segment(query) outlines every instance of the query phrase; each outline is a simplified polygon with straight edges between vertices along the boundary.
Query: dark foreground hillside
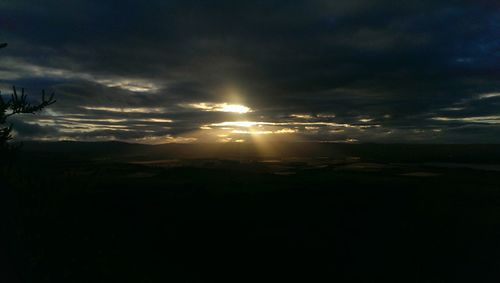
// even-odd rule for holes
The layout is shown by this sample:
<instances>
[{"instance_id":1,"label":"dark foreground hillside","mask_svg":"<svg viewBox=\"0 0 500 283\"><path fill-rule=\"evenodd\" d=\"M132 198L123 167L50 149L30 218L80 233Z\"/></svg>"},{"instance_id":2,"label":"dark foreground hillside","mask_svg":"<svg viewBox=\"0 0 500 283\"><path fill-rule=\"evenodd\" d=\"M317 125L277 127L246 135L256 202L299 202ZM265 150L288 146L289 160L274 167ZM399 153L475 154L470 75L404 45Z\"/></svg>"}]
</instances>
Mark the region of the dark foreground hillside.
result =
<instances>
[{"instance_id":1,"label":"dark foreground hillside","mask_svg":"<svg viewBox=\"0 0 500 283\"><path fill-rule=\"evenodd\" d=\"M118 144L109 149L109 145L89 144L91 150L71 144L70 150L50 144L45 147L26 147L2 185L0 202L2 209L1 282L359 282L498 282L500 274L500 166L495 162L496 146L470 146L477 154L445 153L441 150L400 145L383 147L384 151L371 152L374 145L356 148L330 146L330 151L307 156L288 152L268 159L245 153L220 159L204 156L183 158L179 151L159 154L156 148ZM421 157L431 150L437 160ZM405 158L405 152L415 159Z\"/></svg>"}]
</instances>

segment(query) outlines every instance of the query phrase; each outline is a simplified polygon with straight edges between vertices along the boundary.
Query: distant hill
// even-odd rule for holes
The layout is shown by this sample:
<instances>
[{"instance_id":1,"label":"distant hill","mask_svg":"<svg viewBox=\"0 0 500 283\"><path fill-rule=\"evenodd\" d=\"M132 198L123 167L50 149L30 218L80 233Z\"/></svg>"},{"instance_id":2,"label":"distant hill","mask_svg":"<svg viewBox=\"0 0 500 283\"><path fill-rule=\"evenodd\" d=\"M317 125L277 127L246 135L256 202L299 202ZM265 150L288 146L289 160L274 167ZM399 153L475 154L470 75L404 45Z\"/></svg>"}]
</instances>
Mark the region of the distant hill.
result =
<instances>
[{"instance_id":1,"label":"distant hill","mask_svg":"<svg viewBox=\"0 0 500 283\"><path fill-rule=\"evenodd\" d=\"M113 142L25 142L22 150L26 153L55 154L60 154L77 156L116 157L124 158L139 157L147 159L184 158L246 159L287 158L326 158L341 159L349 157L355 157L366 161L389 162L454 162L477 163L500 163L500 145L456 145L404 144L345 144L305 142L287 143L272 143L266 144L267 151L259 150L259 146L249 143L240 143L172 144L150 145L125 143L112 141Z\"/></svg>"}]
</instances>

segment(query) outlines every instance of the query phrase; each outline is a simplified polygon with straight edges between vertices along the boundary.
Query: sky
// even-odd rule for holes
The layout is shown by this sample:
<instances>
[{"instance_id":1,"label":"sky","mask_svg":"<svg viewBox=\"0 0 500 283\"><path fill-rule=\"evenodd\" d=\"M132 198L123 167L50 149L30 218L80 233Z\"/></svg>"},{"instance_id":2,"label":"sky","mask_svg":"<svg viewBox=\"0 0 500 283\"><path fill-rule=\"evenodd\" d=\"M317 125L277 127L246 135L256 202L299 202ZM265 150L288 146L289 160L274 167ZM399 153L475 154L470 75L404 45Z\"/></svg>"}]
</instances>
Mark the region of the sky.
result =
<instances>
[{"instance_id":1,"label":"sky","mask_svg":"<svg viewBox=\"0 0 500 283\"><path fill-rule=\"evenodd\" d=\"M57 103L38 115L23 115L12 119L18 140L122 141L154 144L176 142L260 142L268 140L338 142L421 143L500 143L500 5L497 0L448 1L289 0L241 1L221 0L143 1L69 0L65 1L3 0L0 4L0 42L8 42L10 46L0 51L0 89L3 95L10 95L12 85L25 88L35 102L42 89L56 94Z\"/></svg>"}]
</instances>

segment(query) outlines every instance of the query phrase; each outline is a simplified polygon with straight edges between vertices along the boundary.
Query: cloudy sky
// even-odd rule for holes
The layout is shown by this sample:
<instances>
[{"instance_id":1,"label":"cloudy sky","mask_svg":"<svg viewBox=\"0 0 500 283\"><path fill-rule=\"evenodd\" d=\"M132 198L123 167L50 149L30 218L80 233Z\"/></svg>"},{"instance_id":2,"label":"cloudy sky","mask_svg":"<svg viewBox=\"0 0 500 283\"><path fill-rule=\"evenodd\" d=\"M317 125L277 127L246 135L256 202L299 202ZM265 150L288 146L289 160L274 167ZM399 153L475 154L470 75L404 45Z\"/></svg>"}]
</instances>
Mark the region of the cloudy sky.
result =
<instances>
[{"instance_id":1,"label":"cloudy sky","mask_svg":"<svg viewBox=\"0 0 500 283\"><path fill-rule=\"evenodd\" d=\"M27 115L13 119L18 138L45 140L118 140L149 143L184 142L240 142L266 139L353 142L448 142L483 143L500 142L500 4L494 0L448 1L289 0L241 1L228 0L136 1L73 0L67 1L2 0L0 4L0 41L9 43L8 47L0 51L0 88L3 94L10 94L12 85L25 88L34 100L42 89L56 93L57 102L39 116Z\"/></svg>"}]
</instances>

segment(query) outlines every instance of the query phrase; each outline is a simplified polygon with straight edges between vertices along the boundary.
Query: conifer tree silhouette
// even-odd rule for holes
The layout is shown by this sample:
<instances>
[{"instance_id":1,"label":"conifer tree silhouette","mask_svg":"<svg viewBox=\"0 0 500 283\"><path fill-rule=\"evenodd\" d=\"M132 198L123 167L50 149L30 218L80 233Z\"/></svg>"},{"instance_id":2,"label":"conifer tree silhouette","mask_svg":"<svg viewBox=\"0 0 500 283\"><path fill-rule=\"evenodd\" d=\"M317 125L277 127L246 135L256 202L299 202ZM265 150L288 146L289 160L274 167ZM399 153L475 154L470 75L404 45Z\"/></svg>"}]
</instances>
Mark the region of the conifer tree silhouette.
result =
<instances>
[{"instance_id":1,"label":"conifer tree silhouette","mask_svg":"<svg viewBox=\"0 0 500 283\"><path fill-rule=\"evenodd\" d=\"M8 123L8 118L14 115L21 114L34 114L42 110L46 107L56 102L54 98L54 92L47 98L44 90L42 90L42 101L34 105L29 102L25 93L24 88L21 91L20 96L15 86L13 86L13 92L9 99L5 100L0 93L0 166L11 156L13 150L17 149L19 146L14 146L9 142L13 139L12 135L13 125ZM7 47L7 43L0 43L0 49Z\"/></svg>"}]
</instances>

